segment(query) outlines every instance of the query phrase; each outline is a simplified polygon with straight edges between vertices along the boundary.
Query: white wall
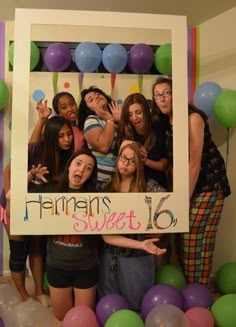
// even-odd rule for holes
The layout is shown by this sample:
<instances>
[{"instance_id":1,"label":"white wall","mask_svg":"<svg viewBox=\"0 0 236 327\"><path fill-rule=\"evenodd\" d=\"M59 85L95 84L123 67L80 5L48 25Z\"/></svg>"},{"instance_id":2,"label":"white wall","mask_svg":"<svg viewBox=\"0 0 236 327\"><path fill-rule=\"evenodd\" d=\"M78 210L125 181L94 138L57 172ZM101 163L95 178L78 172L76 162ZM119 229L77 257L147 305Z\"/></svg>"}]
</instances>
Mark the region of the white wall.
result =
<instances>
[{"instance_id":1,"label":"white wall","mask_svg":"<svg viewBox=\"0 0 236 327\"><path fill-rule=\"evenodd\" d=\"M200 25L200 83L207 81L217 82L223 89L236 90L236 41L234 28L236 17L236 6L234 8ZM214 260L213 271L219 269L224 263L229 262L236 261L236 210L235 206L236 178L235 170L236 164L236 134L235 129L230 129L229 152L227 170L232 192L231 196L226 199L222 219L220 223L217 239ZM213 120L210 125L214 139L225 159L226 158L227 148L226 137L226 130Z\"/></svg>"}]
</instances>

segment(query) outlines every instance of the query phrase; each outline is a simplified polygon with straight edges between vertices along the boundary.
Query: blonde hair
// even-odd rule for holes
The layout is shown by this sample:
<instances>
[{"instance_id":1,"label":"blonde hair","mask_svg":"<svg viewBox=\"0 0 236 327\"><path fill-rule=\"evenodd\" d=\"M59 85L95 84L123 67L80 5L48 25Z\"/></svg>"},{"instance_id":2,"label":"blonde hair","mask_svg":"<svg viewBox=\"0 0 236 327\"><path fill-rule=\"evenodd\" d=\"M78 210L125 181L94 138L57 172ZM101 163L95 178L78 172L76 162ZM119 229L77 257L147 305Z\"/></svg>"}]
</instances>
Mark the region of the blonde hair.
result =
<instances>
[{"instance_id":1,"label":"blonde hair","mask_svg":"<svg viewBox=\"0 0 236 327\"><path fill-rule=\"evenodd\" d=\"M132 150L134 152L135 168L136 168L134 173L133 174L133 178L130 185L129 192L144 192L145 190L144 168L143 165L142 158L138 144L134 143L130 143L130 144L125 145L120 148L119 153L117 160L117 164L119 159L119 158L122 154L124 150L128 148ZM116 164L116 170L114 175L113 176L111 184L111 192L119 192L120 190L121 179L121 175L118 170Z\"/></svg>"}]
</instances>

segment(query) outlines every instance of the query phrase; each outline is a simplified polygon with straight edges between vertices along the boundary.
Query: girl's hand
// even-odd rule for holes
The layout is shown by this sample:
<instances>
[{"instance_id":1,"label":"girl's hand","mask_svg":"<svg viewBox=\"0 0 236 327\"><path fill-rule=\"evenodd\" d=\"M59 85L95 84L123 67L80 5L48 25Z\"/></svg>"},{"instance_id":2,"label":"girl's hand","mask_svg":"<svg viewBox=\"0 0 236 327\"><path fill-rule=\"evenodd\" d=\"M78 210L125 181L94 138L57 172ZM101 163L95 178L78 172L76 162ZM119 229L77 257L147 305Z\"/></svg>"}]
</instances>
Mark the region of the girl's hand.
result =
<instances>
[{"instance_id":1,"label":"girl's hand","mask_svg":"<svg viewBox=\"0 0 236 327\"><path fill-rule=\"evenodd\" d=\"M6 193L5 198L6 196L6 209L5 207L6 211L6 216L9 217L10 217L10 190Z\"/></svg>"},{"instance_id":2,"label":"girl's hand","mask_svg":"<svg viewBox=\"0 0 236 327\"><path fill-rule=\"evenodd\" d=\"M115 122L119 122L121 117L121 109L120 105L118 105L116 101L111 101L113 102L109 103L109 107L111 111L113 118Z\"/></svg>"},{"instance_id":3,"label":"girl's hand","mask_svg":"<svg viewBox=\"0 0 236 327\"><path fill-rule=\"evenodd\" d=\"M147 159L147 151L144 146L140 145L139 148L142 158L143 163L145 164L145 163Z\"/></svg>"},{"instance_id":4,"label":"girl's hand","mask_svg":"<svg viewBox=\"0 0 236 327\"><path fill-rule=\"evenodd\" d=\"M38 182L41 183L39 182L47 183L48 181L45 177L46 174L49 174L49 172L47 168L48 167L42 166L40 163L37 167L33 165L30 171L30 174L33 178L34 179Z\"/></svg>"},{"instance_id":5,"label":"girl's hand","mask_svg":"<svg viewBox=\"0 0 236 327\"><path fill-rule=\"evenodd\" d=\"M39 119L45 120L49 118L49 117L52 113L52 109L47 106L47 104L48 100L42 101L44 100L41 100L37 102L36 108L38 112Z\"/></svg>"},{"instance_id":6,"label":"girl's hand","mask_svg":"<svg viewBox=\"0 0 236 327\"><path fill-rule=\"evenodd\" d=\"M142 241L142 249L146 251L148 253L159 256L160 255L164 255L162 254L166 253L166 249L161 249L154 244L154 243L160 241L158 240L160 239L156 238L149 239L145 239L147 240Z\"/></svg>"},{"instance_id":7,"label":"girl's hand","mask_svg":"<svg viewBox=\"0 0 236 327\"><path fill-rule=\"evenodd\" d=\"M109 111L103 109L103 107L98 107L100 108L97 108L94 110L96 114L97 115L103 119L104 121L113 120L114 120L113 116L112 115Z\"/></svg>"}]
</instances>

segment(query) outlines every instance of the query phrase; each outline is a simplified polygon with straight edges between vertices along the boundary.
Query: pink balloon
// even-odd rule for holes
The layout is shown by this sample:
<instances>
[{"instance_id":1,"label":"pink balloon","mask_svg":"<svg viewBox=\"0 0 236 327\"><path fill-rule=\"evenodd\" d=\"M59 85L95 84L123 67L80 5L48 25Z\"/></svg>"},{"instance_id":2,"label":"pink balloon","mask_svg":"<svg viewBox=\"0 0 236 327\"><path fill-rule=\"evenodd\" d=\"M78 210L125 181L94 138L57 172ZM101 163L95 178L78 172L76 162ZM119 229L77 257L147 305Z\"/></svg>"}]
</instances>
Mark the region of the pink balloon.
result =
<instances>
[{"instance_id":1,"label":"pink balloon","mask_svg":"<svg viewBox=\"0 0 236 327\"><path fill-rule=\"evenodd\" d=\"M62 327L97 327L98 325L97 321L96 316L92 309L84 305L78 305L69 310L64 318L62 325Z\"/></svg>"},{"instance_id":2,"label":"pink balloon","mask_svg":"<svg viewBox=\"0 0 236 327\"><path fill-rule=\"evenodd\" d=\"M201 307L194 307L185 312L185 314L189 321L189 327L214 327L214 318L210 311L208 309Z\"/></svg>"}]
</instances>

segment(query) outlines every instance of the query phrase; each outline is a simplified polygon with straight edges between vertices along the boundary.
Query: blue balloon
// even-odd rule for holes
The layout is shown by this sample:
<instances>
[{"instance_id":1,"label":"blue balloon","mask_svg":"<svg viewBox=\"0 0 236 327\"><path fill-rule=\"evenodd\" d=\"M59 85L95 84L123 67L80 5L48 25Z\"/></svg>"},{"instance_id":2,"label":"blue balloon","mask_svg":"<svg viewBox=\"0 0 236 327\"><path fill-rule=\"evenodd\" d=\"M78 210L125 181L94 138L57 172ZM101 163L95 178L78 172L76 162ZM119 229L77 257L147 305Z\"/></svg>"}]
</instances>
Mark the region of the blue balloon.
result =
<instances>
[{"instance_id":1,"label":"blue balloon","mask_svg":"<svg viewBox=\"0 0 236 327\"><path fill-rule=\"evenodd\" d=\"M87 72L92 72L96 71L101 62L102 56L102 52L101 50L96 43L90 42L82 42L76 47L74 55L74 59L77 67L80 71L84 73Z\"/></svg>"},{"instance_id":2,"label":"blue balloon","mask_svg":"<svg viewBox=\"0 0 236 327\"><path fill-rule=\"evenodd\" d=\"M216 99L219 94L223 92L222 88L216 83L214 82L206 82L199 85L194 94L194 105L198 108L205 112L205 113L208 117L212 117L214 114L214 104Z\"/></svg>"},{"instance_id":3,"label":"blue balloon","mask_svg":"<svg viewBox=\"0 0 236 327\"><path fill-rule=\"evenodd\" d=\"M106 70L111 73L121 73L127 64L128 60L128 54L126 50L122 45L113 43L114 44L110 44L105 47L102 53L102 62Z\"/></svg>"}]
</instances>

